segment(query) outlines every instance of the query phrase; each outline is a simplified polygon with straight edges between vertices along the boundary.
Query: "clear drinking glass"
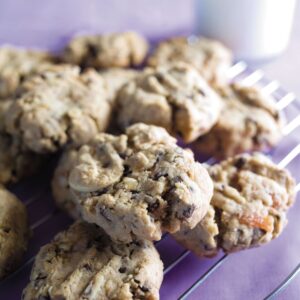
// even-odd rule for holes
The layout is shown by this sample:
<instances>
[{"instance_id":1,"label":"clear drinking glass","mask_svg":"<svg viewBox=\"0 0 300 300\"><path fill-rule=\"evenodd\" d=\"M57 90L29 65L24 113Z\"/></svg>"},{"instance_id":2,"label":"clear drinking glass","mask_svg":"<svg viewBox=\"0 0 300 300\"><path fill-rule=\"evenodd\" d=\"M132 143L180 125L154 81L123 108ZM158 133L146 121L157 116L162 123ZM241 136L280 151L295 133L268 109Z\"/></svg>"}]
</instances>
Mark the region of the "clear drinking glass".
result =
<instances>
[{"instance_id":1,"label":"clear drinking glass","mask_svg":"<svg viewBox=\"0 0 300 300\"><path fill-rule=\"evenodd\" d=\"M284 51L288 44L291 30L296 0L196 0L197 10L197 23L200 34L220 40L233 50L237 59L244 59L250 61L257 61L266 60L277 56Z\"/></svg>"}]
</instances>

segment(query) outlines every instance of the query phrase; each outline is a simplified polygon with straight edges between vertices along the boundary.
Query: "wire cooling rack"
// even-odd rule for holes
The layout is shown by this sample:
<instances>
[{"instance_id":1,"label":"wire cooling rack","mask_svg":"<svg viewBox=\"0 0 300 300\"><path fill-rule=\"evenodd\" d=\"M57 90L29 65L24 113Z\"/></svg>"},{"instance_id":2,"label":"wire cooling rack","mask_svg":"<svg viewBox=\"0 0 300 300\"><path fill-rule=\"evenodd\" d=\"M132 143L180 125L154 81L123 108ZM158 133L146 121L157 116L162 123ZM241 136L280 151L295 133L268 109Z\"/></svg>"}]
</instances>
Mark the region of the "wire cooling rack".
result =
<instances>
[{"instance_id":1,"label":"wire cooling rack","mask_svg":"<svg viewBox=\"0 0 300 300\"><path fill-rule=\"evenodd\" d=\"M156 246L165 265L164 274L164 280L161 290L161 299L242 299L272 299L276 297L284 297L281 299L299 299L300 291L300 283L299 278L294 280L300 271L300 239L293 231L298 225L297 218L300 214L300 207L297 203L291 210L290 223L281 237L265 246L236 254L222 254L212 259L200 259L196 257L189 251L182 248L166 233ZM36 255L40 247L51 240L55 234L64 229L72 222L63 212L57 210L51 197L51 192L49 184L53 169L49 168L41 176L30 179L11 188L24 202L28 210L33 235L22 265L10 276L4 281L0 283L0 299L20 299L22 291L28 282L30 271ZM298 182L296 190L300 191L300 171L297 167L300 162L300 105L294 94L285 92L277 81L268 81L261 70L252 71L244 62L239 62L230 68L228 75L233 81L241 81L247 85L260 85L266 93L273 94L276 100L278 109L283 112L286 117L286 124L284 128L284 137L280 145L269 154L279 166L289 168ZM298 261L290 260L299 252ZM209 159L208 163L214 163L213 159ZM293 287L294 281L297 281L297 285ZM285 294L290 290L289 296Z\"/></svg>"}]
</instances>

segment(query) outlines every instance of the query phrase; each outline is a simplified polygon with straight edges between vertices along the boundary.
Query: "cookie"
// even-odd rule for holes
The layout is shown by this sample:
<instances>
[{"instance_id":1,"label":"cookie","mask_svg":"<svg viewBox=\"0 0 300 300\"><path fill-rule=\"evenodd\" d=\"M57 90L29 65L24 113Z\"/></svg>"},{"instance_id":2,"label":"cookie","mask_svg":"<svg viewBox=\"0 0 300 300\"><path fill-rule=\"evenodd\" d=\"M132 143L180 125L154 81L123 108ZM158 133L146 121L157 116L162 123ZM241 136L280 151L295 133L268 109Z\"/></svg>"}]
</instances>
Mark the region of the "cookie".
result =
<instances>
[{"instance_id":1,"label":"cookie","mask_svg":"<svg viewBox=\"0 0 300 300\"><path fill-rule=\"evenodd\" d=\"M46 299L66 299L70 300L87 299L159 299L159 289L162 283L163 271L163 265L153 244L147 241L143 241L126 244L117 244L111 241L100 228L95 225L78 221L65 231L60 233L48 244L42 247L36 258L31 274L30 282L23 292L23 300Z\"/></svg>"},{"instance_id":2,"label":"cookie","mask_svg":"<svg viewBox=\"0 0 300 300\"><path fill-rule=\"evenodd\" d=\"M244 154L231 158L213 166L209 167L209 173L214 182L214 191L209 212L201 222L192 230L185 228L174 235L175 239L187 248L191 250L200 256L212 256L217 254L220 249L228 253L263 245L278 237L284 228L287 222L286 214L289 207L293 204L295 192L295 184L293 179L287 170L282 169L277 166L264 155L255 153L254 155Z\"/></svg>"},{"instance_id":3,"label":"cookie","mask_svg":"<svg viewBox=\"0 0 300 300\"><path fill-rule=\"evenodd\" d=\"M71 218L75 219L79 219L81 215L79 207L70 188L69 184L69 180L70 170L77 164L79 147L73 147L69 147L65 150L61 156L58 164L55 170L51 185L52 187L52 191L53 197L57 206L68 214Z\"/></svg>"},{"instance_id":4,"label":"cookie","mask_svg":"<svg viewBox=\"0 0 300 300\"><path fill-rule=\"evenodd\" d=\"M46 158L42 156L36 154L30 151L25 150L22 146L19 139L16 139L6 133L4 126L4 116L12 103L12 99L3 100L3 98L0 102L0 184L6 184L18 182L22 178L30 176L36 173Z\"/></svg>"},{"instance_id":5,"label":"cookie","mask_svg":"<svg viewBox=\"0 0 300 300\"><path fill-rule=\"evenodd\" d=\"M0 132L0 184L4 184L15 183L22 179L30 176L36 174L47 158L42 155L38 155L34 152L23 149L23 148L19 140L11 137L10 135Z\"/></svg>"},{"instance_id":6,"label":"cookie","mask_svg":"<svg viewBox=\"0 0 300 300\"><path fill-rule=\"evenodd\" d=\"M200 221L207 211L213 188L211 180L205 168L195 161L191 151L183 149L176 145L176 140L170 136L163 128L141 124L137 124L128 128L125 134L117 136L106 134L100 134L90 143L79 148L65 153L55 173L53 184L54 195L60 206L65 208L73 216L79 211L85 221L96 224L103 228L113 240L126 243L135 240L143 239L152 240L160 240L163 231L172 232L178 231L184 223L188 228L192 228Z\"/></svg>"},{"instance_id":7,"label":"cookie","mask_svg":"<svg viewBox=\"0 0 300 300\"><path fill-rule=\"evenodd\" d=\"M127 67L140 65L143 62L148 50L148 43L142 36L135 32L125 32L121 33L115 33L103 35L85 35L74 37L65 48L62 56L62 60L68 63L79 65L83 67L105 68L118 67Z\"/></svg>"},{"instance_id":8,"label":"cookie","mask_svg":"<svg viewBox=\"0 0 300 300\"><path fill-rule=\"evenodd\" d=\"M193 146L195 150L218 158L226 158L240 153L252 151L264 151L276 145L280 140L282 136L282 119L276 107L273 97L265 94L258 87L248 87L238 83L234 83L220 89L219 92L223 100L224 106L217 124L207 134L202 136L195 142Z\"/></svg>"},{"instance_id":9,"label":"cookie","mask_svg":"<svg viewBox=\"0 0 300 300\"><path fill-rule=\"evenodd\" d=\"M38 153L51 153L58 150L68 143L81 144L87 142L97 133L103 131L107 128L109 122L111 107L106 95L103 80L96 71L90 70L80 73L79 67L64 65L60 65L44 71L35 76L33 76L24 82L18 92L18 97L13 103L6 114L5 123L7 131L15 137L19 138L26 147L31 150Z\"/></svg>"},{"instance_id":10,"label":"cookie","mask_svg":"<svg viewBox=\"0 0 300 300\"><path fill-rule=\"evenodd\" d=\"M205 79L211 84L218 84L226 82L226 73L232 63L232 52L222 44L220 42L202 37L192 37L188 38L182 37L175 37L160 43L156 48L148 60L148 65L154 67L160 66L162 65L181 61L190 64L196 68Z\"/></svg>"},{"instance_id":11,"label":"cookie","mask_svg":"<svg viewBox=\"0 0 300 300\"><path fill-rule=\"evenodd\" d=\"M119 90L124 84L133 79L137 77L139 73L139 71L132 69L113 68L109 68L101 71L99 73L102 77L104 80L109 100L113 103L115 102L116 97Z\"/></svg>"},{"instance_id":12,"label":"cookie","mask_svg":"<svg viewBox=\"0 0 300 300\"><path fill-rule=\"evenodd\" d=\"M26 209L22 203L11 193L2 187L0 187L0 279L2 279L11 273L18 267L27 248L29 236L29 228Z\"/></svg>"},{"instance_id":13,"label":"cookie","mask_svg":"<svg viewBox=\"0 0 300 300\"><path fill-rule=\"evenodd\" d=\"M146 70L135 79L127 83L119 92L116 103L117 119L119 126L123 129L132 124L141 122L166 128L172 134L181 136L185 142L191 142L210 130L213 125L217 122L222 106L222 102L218 95L211 89L192 66L183 63L171 64L173 65L164 66L151 70Z\"/></svg>"},{"instance_id":14,"label":"cookie","mask_svg":"<svg viewBox=\"0 0 300 300\"><path fill-rule=\"evenodd\" d=\"M22 83L25 78L33 74L43 65L48 65L53 63L54 59L47 53L42 51L34 50L27 50L10 46L4 46L0 48L0 98L4 98L11 97L14 93L19 85Z\"/></svg>"}]
</instances>

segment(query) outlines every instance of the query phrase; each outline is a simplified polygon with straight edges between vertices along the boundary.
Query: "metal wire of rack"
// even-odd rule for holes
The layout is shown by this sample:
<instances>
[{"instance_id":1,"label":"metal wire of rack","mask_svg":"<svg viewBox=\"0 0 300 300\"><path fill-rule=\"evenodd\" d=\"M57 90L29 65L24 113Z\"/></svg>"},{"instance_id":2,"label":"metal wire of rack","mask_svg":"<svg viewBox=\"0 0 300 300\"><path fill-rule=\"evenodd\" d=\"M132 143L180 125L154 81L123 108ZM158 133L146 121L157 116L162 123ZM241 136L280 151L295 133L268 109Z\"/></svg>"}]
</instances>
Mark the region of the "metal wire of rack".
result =
<instances>
[{"instance_id":1,"label":"metal wire of rack","mask_svg":"<svg viewBox=\"0 0 300 300\"><path fill-rule=\"evenodd\" d=\"M9 291L16 286L13 283L20 274L25 273L27 274L21 277L28 276L30 270L29 268L33 262L40 246L49 241L57 232L66 228L72 221L61 212L57 210L51 200L50 190L48 184L41 184L39 189L32 194L21 197L30 212L38 211L38 214L32 214L31 230L35 233L43 225L47 223L51 220L55 223L58 217L61 221L58 227L54 226L53 232L47 234L47 236L43 241L39 235L34 246L25 259L22 265L12 274L0 283L0 299L2 299L1 295L13 295ZM275 96L277 108L282 111L293 105L297 108L298 114L290 120L288 120L283 130L284 135L287 136L300 127L300 106L294 94L283 91L277 81L269 81L264 77L264 73L260 70L251 71L245 62L238 62L229 70L228 75L232 80L238 80L249 86L254 85L259 83L265 93L273 94L279 91L279 96ZM230 254L224 254L218 259L189 286L178 296L178 299L188 299L198 287L204 283L218 268L228 260ZM300 272L300 261L294 268L271 292L263 298L266 300L272 299L285 289ZM167 263L164 271L164 275L168 274L188 257L192 253L188 250L183 250L172 260ZM300 153L300 142L284 156L277 164L281 167L287 167ZM16 193L23 194L26 189L26 184L21 185L23 186L16 188ZM161 240L155 243L158 248L162 242L169 238L166 233ZM22 284L20 284L19 296L21 294L21 290L24 286L24 279ZM296 187L297 193L300 189L300 181ZM214 159L208 159L207 163L213 163ZM49 182L50 176L46 181ZM14 299L12 296L8 299ZM48 197L48 201L44 200Z\"/></svg>"}]
</instances>

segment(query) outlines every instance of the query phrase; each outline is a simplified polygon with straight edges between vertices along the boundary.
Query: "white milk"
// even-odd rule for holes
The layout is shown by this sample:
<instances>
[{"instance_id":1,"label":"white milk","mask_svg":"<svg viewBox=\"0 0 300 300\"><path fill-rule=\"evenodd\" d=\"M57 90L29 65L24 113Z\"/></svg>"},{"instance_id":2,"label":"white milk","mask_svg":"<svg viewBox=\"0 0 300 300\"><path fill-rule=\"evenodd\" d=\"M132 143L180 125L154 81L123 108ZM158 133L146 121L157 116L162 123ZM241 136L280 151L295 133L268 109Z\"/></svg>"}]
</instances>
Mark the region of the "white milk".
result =
<instances>
[{"instance_id":1,"label":"white milk","mask_svg":"<svg viewBox=\"0 0 300 300\"><path fill-rule=\"evenodd\" d=\"M291 30L294 11L296 0L196 0L197 4L197 18L199 33L212 38L219 39L234 51L236 58L254 61L265 60L276 56L285 50L288 43Z\"/></svg>"}]
</instances>

